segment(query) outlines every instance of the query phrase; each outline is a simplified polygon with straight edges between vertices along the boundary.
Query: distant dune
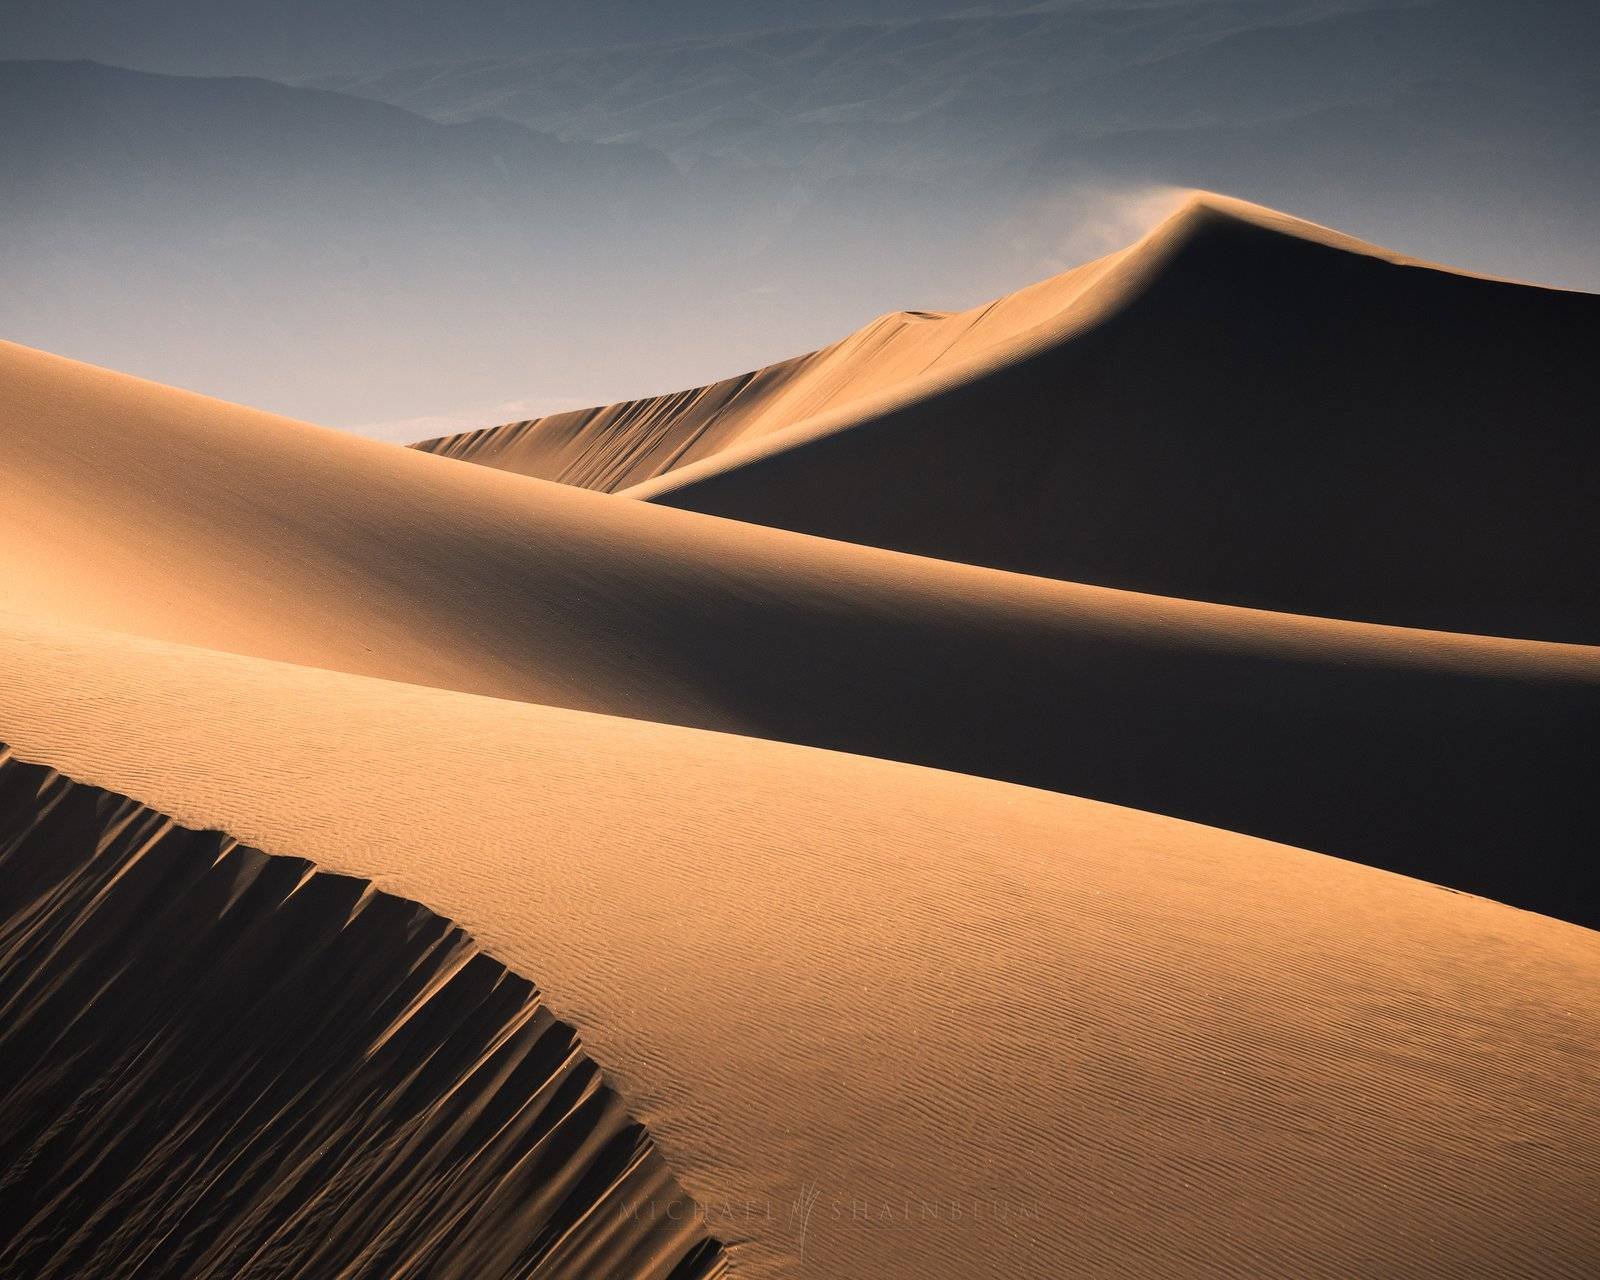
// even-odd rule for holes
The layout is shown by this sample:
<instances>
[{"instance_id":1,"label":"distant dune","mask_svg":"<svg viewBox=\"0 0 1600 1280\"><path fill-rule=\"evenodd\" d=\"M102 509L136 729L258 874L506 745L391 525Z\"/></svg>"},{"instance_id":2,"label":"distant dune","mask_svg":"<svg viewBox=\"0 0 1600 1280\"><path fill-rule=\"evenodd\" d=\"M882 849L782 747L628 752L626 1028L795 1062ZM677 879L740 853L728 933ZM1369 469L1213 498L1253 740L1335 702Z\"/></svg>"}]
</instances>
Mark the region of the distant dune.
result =
<instances>
[{"instance_id":1,"label":"distant dune","mask_svg":"<svg viewBox=\"0 0 1600 1280\"><path fill-rule=\"evenodd\" d=\"M648 1277L697 1280L715 1273L721 1255L643 1133L530 983L485 956L459 928L356 877L318 872L302 859L268 857L216 832L190 831L133 802L22 762L0 744L0 1274L38 1278L146 1274L225 1278L331 1274L352 1277Z\"/></svg>"},{"instance_id":2,"label":"distant dune","mask_svg":"<svg viewBox=\"0 0 1600 1280\"><path fill-rule=\"evenodd\" d=\"M699 391L426 442L426 450L723 516L946 559L1147 592L1318 615L1478 633L1585 642L1600 640L1600 546L1590 537L1600 395L1600 298L1476 278L1411 260L1255 206L1204 195L1126 251L956 317L889 316L827 350Z\"/></svg>"},{"instance_id":3,"label":"distant dune","mask_svg":"<svg viewBox=\"0 0 1600 1280\"><path fill-rule=\"evenodd\" d=\"M719 520L453 462L263 415L14 347L0 349L0 471L12 500L12 530L0 555L0 582L10 607L167 640L473 693L794 741L1069 791L1347 856L1591 924L1600 919L1590 842L1599 816L1584 757L1600 726L1600 650L1379 628L1154 598L944 563Z\"/></svg>"},{"instance_id":4,"label":"distant dune","mask_svg":"<svg viewBox=\"0 0 1600 1280\"><path fill-rule=\"evenodd\" d=\"M1594 612L1585 354L1597 301L1414 265L1284 216L1207 196L1130 249L967 316L894 316L835 348L702 393L477 435L428 451L381 444L0 343L0 740L0 984L0 1276L565 1276L867 1280L889 1277L1585 1277L1600 1254L1600 936L1599 803L1600 647L1547 638L1587 636ZM1406 619L1509 635L1388 625Z\"/></svg>"},{"instance_id":5,"label":"distant dune","mask_svg":"<svg viewBox=\"0 0 1600 1280\"><path fill-rule=\"evenodd\" d=\"M429 452L587 488L615 492L662 478L674 481L677 470L712 460L740 459L751 444L840 410L880 399L884 394L915 395L935 391L964 372L1024 347L1034 331L1072 310L1120 258L1116 256L1084 265L1013 295L964 313L896 312L879 318L862 330L827 348L705 387L644 400L569 412L422 441L413 447Z\"/></svg>"}]
</instances>

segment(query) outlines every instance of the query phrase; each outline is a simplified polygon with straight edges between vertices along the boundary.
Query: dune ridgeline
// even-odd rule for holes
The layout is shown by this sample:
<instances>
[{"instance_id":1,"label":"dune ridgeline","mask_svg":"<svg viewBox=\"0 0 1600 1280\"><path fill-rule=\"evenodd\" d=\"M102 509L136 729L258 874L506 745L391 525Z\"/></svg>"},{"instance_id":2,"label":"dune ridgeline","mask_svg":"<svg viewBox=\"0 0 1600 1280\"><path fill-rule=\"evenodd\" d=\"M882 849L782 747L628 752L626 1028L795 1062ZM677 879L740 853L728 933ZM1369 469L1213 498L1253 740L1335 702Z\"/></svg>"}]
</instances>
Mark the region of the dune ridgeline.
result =
<instances>
[{"instance_id":1,"label":"dune ridgeline","mask_svg":"<svg viewBox=\"0 0 1600 1280\"><path fill-rule=\"evenodd\" d=\"M1592 494L1600 299L1454 273L1225 197L1195 196L1136 245L968 313L894 313L824 350L697 390L392 447L9 345L0 346L0 742L1 1275L790 1277L1584 1275L1599 1252L1600 875L1594 867L1600 618Z\"/></svg>"}]
</instances>

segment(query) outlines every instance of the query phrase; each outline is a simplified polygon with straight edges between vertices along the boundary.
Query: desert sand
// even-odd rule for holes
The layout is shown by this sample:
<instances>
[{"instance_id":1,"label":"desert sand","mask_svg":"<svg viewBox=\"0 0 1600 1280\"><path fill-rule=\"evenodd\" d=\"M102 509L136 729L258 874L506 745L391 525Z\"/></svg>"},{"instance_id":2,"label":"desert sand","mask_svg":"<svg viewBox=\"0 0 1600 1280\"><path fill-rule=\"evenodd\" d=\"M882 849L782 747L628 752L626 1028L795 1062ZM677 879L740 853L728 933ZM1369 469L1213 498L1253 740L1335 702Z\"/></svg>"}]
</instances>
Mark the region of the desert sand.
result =
<instances>
[{"instance_id":1,"label":"desert sand","mask_svg":"<svg viewBox=\"0 0 1600 1280\"><path fill-rule=\"evenodd\" d=\"M422 443L433 452L751 522L1049 577L1301 613L1461 631L1594 643L1600 636L1600 564L1589 525L1596 454L1592 407L1600 400L1600 301L1593 296L1484 279L1415 260L1246 202L1200 194L1130 248L967 313L887 315L834 347L707 388Z\"/></svg>"},{"instance_id":2,"label":"desert sand","mask_svg":"<svg viewBox=\"0 0 1600 1280\"><path fill-rule=\"evenodd\" d=\"M0 1060L8 1086L0 1100L3 1207L0 1211L0 1274L45 1278L132 1274L441 1277L622 1275L691 1280L715 1274L721 1254L640 1128L534 989L422 906L293 858L266 856L219 833L190 830L130 800L18 761L0 745ZM631 1214L633 1203L659 1203L659 1213Z\"/></svg>"},{"instance_id":3,"label":"desert sand","mask_svg":"<svg viewBox=\"0 0 1600 1280\"><path fill-rule=\"evenodd\" d=\"M649 1130L743 1276L1583 1274L1600 1241L1592 1208L1600 1141L1592 1044L1600 1029L1600 934L1354 864L1067 796L842 754L443 691L33 621L7 627L1 713L19 753L268 850L285 849L422 903L469 929L491 953L538 984ZM816 1192L809 1222L793 1207Z\"/></svg>"},{"instance_id":4,"label":"desert sand","mask_svg":"<svg viewBox=\"0 0 1600 1280\"><path fill-rule=\"evenodd\" d=\"M343 435L13 346L0 346L0 477L9 507L0 575L0 739L37 771L6 765L10 866L48 866L39 789L80 798L58 891L10 898L0 946L78 921L94 877L171 862L169 922L202 982L239 888L297 866L313 894L258 906L269 930L303 909L340 955L383 908L506 971L508 1024L538 1015L597 1098L591 1142L632 1141L645 1198L583 1183L596 1207L569 1248L531 1273L700 1274L725 1257L738 1277L1586 1275L1599 1248L1600 933L1592 849L1600 649L1550 640L1584 635L1583 548L1513 580L1453 525L1448 557L1397 527L1379 565L1342 551L1294 582L1330 606L1290 612L1072 581L1063 563L999 569L960 549L810 533L642 500L760 476L845 441L883 441L835 472L838 518L884 477L895 413L928 413L930 460L962 422L976 494L1026 402L1004 399L1017 377L1062 379L1084 341L1143 347L1122 329L1215 252L1261 287L1310 261L1335 279L1295 314L1325 316L1375 287L1454 334L1458 316L1406 290L1491 291L1512 314L1570 308L1545 361L1555 403L1578 385L1563 362L1594 302L1408 265L1287 218L1203 200L1138 244L979 321L912 317L882 326L881 347L795 363L696 461L612 493ZM562 1214L506 1189L482 1125L416 1140L422 1169L457 1168L455 1233L406 1256L417 1274L524 1274L508 1257ZM197 1139L158 1147L119 1209L225 1274L243 1273L218 1231L250 1239L315 1178L253 1184L236 1220L216 1208L173 1218L163 1176L203 1156ZM1526 534L1494 525L1516 555L1563 522L1562 420L1537 417L1496 462L1508 484L1541 457ZM367 958L342 989L353 1036L391 1044L383 983L430 982L433 961ZM665 411L614 416L616 456L589 460L621 484L677 429ZM268 1152L244 1083L188 1122ZM69 1142L17 1183L61 1209L85 1151ZM1168 494L1108 511L1096 546L1139 548ZM368 1072L284 1112L298 1140L337 1119ZM974 497L1043 557L1081 543L1033 541L1046 507ZM518 437L552 468L598 419ZM1285 564L1301 552L1260 503L1240 519ZM1385 624L1505 618L1511 638ZM345 1178L396 1157L376 1120ZM380 1202L410 1229L432 1231L421 1191ZM352 1227L353 1274L399 1274ZM192 1035L206 999L149 998ZM93 1104L102 1133L139 1110L138 1094ZM317 1202L357 1216L372 1203L336 1180ZM949 489L902 448L897 485ZM926 378L921 334L940 325L951 359ZM959 540L964 527L936 498L917 518ZM175 848L135 846L128 833L172 822ZM1323 402L1305 393L1279 427L1298 432ZM99 1219L70 1248L126 1244ZM288 1232L279 1258L304 1269L306 1232ZM177 1087L165 1052L151 1059L152 1092ZM1375 509L1359 485L1337 507L1351 521ZM987 417L960 408L977 387L998 397ZM1369 610L1330 607L1359 579ZM656 1222L686 1192L699 1211ZM36 986L18 1008L54 1009Z\"/></svg>"},{"instance_id":5,"label":"desert sand","mask_svg":"<svg viewBox=\"0 0 1600 1280\"><path fill-rule=\"evenodd\" d=\"M0 470L14 517L0 560L0 586L11 608L167 640L460 691L759 736L917 763L1089 796L1346 856L1593 924L1597 872L1587 853L1598 816L1580 746L1594 742L1600 696L1600 650L1412 631L1169 600L935 561L686 513L437 458L219 403L16 347L0 347Z\"/></svg>"}]
</instances>

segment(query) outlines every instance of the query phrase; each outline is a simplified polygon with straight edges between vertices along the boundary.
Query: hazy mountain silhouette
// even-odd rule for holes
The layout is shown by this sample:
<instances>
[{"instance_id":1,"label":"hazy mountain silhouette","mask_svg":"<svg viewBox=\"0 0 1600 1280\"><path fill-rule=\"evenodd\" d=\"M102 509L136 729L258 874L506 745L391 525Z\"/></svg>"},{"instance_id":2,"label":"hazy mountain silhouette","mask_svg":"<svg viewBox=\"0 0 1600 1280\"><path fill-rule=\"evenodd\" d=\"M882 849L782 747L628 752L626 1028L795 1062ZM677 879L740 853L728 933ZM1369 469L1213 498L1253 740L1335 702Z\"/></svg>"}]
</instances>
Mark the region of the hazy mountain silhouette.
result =
<instances>
[{"instance_id":1,"label":"hazy mountain silhouette","mask_svg":"<svg viewBox=\"0 0 1600 1280\"><path fill-rule=\"evenodd\" d=\"M997 220L992 199L866 171L804 185L782 166L724 166L687 175L649 147L560 140L500 118L447 125L377 101L256 79L168 77L86 62L0 62L0 162L8 179L0 191L0 330L8 336L222 396L326 421L352 424L477 409L488 420L709 378L818 342L898 296L962 303L1038 273L1033 261L1003 270L1013 251L981 252L977 236Z\"/></svg>"},{"instance_id":2,"label":"hazy mountain silhouette","mask_svg":"<svg viewBox=\"0 0 1600 1280\"><path fill-rule=\"evenodd\" d=\"M1363 3L1329 0L1271 4L1205 0L1195 4L1152 6L1039 5L1022 12L981 11L934 19L865 21L807 30L689 39L654 47L564 51L329 78L325 82L453 121L493 113L572 137L644 141L688 165L710 161L784 165L816 177L867 171L1030 191L1088 182L1155 182L1233 191L1432 256L1487 270L1594 287L1600 276L1586 214L1600 194L1600 162L1591 141L1600 9L1584 0L1538 0L1515 6L1488 0ZM1505 245L1511 230L1539 247Z\"/></svg>"},{"instance_id":3,"label":"hazy mountain silhouette","mask_svg":"<svg viewBox=\"0 0 1600 1280\"><path fill-rule=\"evenodd\" d=\"M58 4L22 0L7 7L7 45L13 57L93 57L171 73L208 75L250 73L284 77L355 68L388 66L435 57L476 58L541 48L571 48L613 43L639 43L677 37L863 19L906 18L972 8L958 0L691 0L666 6L651 0L472 0L446 5L419 4L411 0L367 0L355 5L302 0L266 5L245 0L66 0ZM988 0L988 9L1023 8L1028 0Z\"/></svg>"},{"instance_id":4,"label":"hazy mountain silhouette","mask_svg":"<svg viewBox=\"0 0 1600 1280\"><path fill-rule=\"evenodd\" d=\"M396 4L292 5L265 18L240 0L209 8L169 0L106 8L81 0L58 9L24 8L7 32L12 49L116 57L181 69L268 70L301 83L157 76L86 63L13 63L0 72L5 115L1 322L8 337L183 385L344 425L428 416L417 437L716 380L826 342L890 307L964 308L1127 242L1162 213L1143 196L1173 186L1229 191L1460 268L1571 287L1600 289L1600 258L1589 213L1600 199L1600 155L1591 143L1600 10L1582 0L1382 0L1197 0L1193 3L924 4L827 0L795 6L473 4L442 15Z\"/></svg>"},{"instance_id":5,"label":"hazy mountain silhouette","mask_svg":"<svg viewBox=\"0 0 1600 1280\"><path fill-rule=\"evenodd\" d=\"M319 195L325 199L418 189L444 182L495 186L508 195L573 191L574 184L667 176L672 168L660 155L642 147L570 143L502 119L445 125L379 102L333 92L299 89L257 78L201 78L158 76L90 62L23 61L0 63L0 107L9 123L0 147L9 180L0 198L12 210L60 213L63 200L101 200L112 194L163 202L181 193L238 201L259 199L261 188Z\"/></svg>"}]
</instances>

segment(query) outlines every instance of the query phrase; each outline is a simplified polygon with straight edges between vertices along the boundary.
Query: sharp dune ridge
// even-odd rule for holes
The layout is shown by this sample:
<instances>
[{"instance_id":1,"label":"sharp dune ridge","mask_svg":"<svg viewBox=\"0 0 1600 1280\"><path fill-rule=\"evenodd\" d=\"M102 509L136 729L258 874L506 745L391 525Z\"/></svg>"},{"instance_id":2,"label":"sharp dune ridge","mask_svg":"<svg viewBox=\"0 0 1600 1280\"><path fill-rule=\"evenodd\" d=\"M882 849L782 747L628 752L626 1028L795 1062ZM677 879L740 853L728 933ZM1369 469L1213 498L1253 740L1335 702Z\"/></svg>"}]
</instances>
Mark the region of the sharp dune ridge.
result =
<instances>
[{"instance_id":1,"label":"sharp dune ridge","mask_svg":"<svg viewBox=\"0 0 1600 1280\"><path fill-rule=\"evenodd\" d=\"M1584 642L1600 640L1600 566L1587 525L1597 448L1591 422L1600 387L1591 352L1600 344L1600 298L1453 272L1239 200L1200 192L1131 248L956 316L888 315L833 347L704 389L423 442L428 451L728 517L954 560L1171 596L1446 630Z\"/></svg>"},{"instance_id":2,"label":"sharp dune ridge","mask_svg":"<svg viewBox=\"0 0 1600 1280\"><path fill-rule=\"evenodd\" d=\"M1600 932L1590 761L1600 747L1600 649L1589 645L1588 544L1565 546L1593 444L1577 422L1595 299L1450 274L1257 207L1202 196L1133 247L966 316L902 312L833 348L715 388L425 450L384 445L0 343L0 735L18 755L0 764L0 1250L5 1275L391 1275L860 1277L1587 1276L1599 1251Z\"/></svg>"},{"instance_id":3,"label":"sharp dune ridge","mask_svg":"<svg viewBox=\"0 0 1600 1280\"><path fill-rule=\"evenodd\" d=\"M0 348L0 465L12 502L0 573L10 609L169 640L413 683L840 749L1071 792L1315 848L1593 924L1599 917L1589 842L1596 818L1582 760L1600 719L1600 651L1584 647L1409 631L1158 598L934 561L638 503L349 437L13 347Z\"/></svg>"},{"instance_id":4,"label":"sharp dune ridge","mask_svg":"<svg viewBox=\"0 0 1600 1280\"><path fill-rule=\"evenodd\" d=\"M784 447L794 429L849 421L862 404L905 401L990 365L1027 346L1037 332L1066 317L1125 252L1084 265L1018 293L960 313L913 311L889 312L833 346L689 391L473 430L415 443L419 450L592 489L647 496L715 468L737 464L756 450Z\"/></svg>"},{"instance_id":5,"label":"sharp dune ridge","mask_svg":"<svg viewBox=\"0 0 1600 1280\"><path fill-rule=\"evenodd\" d=\"M1072 797L837 753L385 681L37 621L14 629L1 647L0 721L23 753L174 815L366 880L459 922L514 970L537 975L727 1245L733 1274L756 1277L1269 1275L1584 1276L1600 1243L1592 1207L1600 1169L1592 1044L1600 1031L1600 934L1347 862ZM809 1221L792 1207L817 1195Z\"/></svg>"},{"instance_id":6,"label":"sharp dune ridge","mask_svg":"<svg viewBox=\"0 0 1600 1280\"><path fill-rule=\"evenodd\" d=\"M132 801L22 762L0 744L0 1248L0 1275L34 1280L91 1275L434 1277L624 1277L700 1280L722 1272L720 1247L567 1027L552 1016L532 985L481 953L461 929L360 879L318 871L303 859L266 856L217 832L189 830Z\"/></svg>"}]
</instances>

